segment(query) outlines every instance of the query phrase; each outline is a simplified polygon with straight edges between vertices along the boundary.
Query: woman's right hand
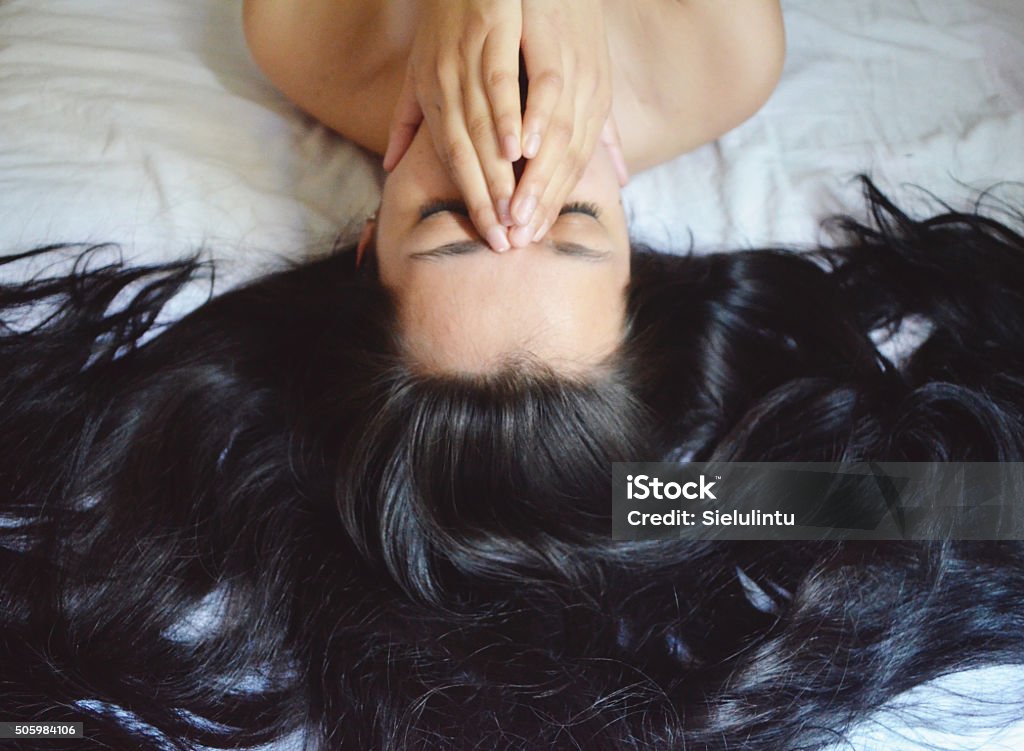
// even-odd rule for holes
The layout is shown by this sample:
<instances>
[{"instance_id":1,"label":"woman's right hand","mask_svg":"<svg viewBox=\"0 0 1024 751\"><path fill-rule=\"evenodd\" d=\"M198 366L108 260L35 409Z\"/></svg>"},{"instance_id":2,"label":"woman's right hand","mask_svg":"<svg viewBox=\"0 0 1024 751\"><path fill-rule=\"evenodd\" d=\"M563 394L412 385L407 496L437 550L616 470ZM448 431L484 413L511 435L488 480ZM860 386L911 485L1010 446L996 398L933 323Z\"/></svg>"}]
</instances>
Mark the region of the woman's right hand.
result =
<instances>
[{"instance_id":1,"label":"woman's right hand","mask_svg":"<svg viewBox=\"0 0 1024 751\"><path fill-rule=\"evenodd\" d=\"M519 52L522 29L522 3L512 0L420 0L421 11L402 90L392 119L383 168L392 170L404 154L424 119L437 151L461 193L475 227L495 251L509 249L507 226L511 224L510 202L516 187L513 163L521 157L521 110L519 94Z\"/></svg>"}]
</instances>

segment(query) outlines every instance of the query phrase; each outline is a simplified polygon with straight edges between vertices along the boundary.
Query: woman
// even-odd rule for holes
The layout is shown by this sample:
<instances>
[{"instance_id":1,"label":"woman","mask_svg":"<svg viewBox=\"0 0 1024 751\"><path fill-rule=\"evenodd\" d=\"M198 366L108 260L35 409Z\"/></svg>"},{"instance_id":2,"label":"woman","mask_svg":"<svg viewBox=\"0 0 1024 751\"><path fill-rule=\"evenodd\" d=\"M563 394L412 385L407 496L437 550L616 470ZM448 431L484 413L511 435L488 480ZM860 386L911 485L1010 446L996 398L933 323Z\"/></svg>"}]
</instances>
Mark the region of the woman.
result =
<instances>
[{"instance_id":1,"label":"woman","mask_svg":"<svg viewBox=\"0 0 1024 751\"><path fill-rule=\"evenodd\" d=\"M94 263L68 277L0 287L6 328L0 337L0 543L4 716L86 721L86 747L238 747L301 732L310 748L820 748L900 691L953 669L1022 660L1022 550L1017 544L613 544L608 538L608 463L615 458L1017 460L1024 456L1024 368L1018 348L1023 324L1024 238L991 219L952 213L917 222L869 188L873 224L843 223L839 247L810 257L766 251L689 258L634 251L625 306L625 340L608 363L562 366L551 347L477 370L464 350L436 363L406 344L418 320L404 317L405 293L387 292L381 248L357 268L350 253L292 269L221 296L144 343L164 302L199 269L194 261L140 269ZM925 344L899 365L881 356L869 335L915 316L931 324Z\"/></svg>"},{"instance_id":2,"label":"woman","mask_svg":"<svg viewBox=\"0 0 1024 751\"><path fill-rule=\"evenodd\" d=\"M510 359L532 357L563 372L583 371L609 358L621 343L625 285L629 277L629 241L618 189L625 170L640 170L711 140L748 117L765 101L781 73L783 39L778 0L750 1L740 15L721 3L494 1L341 3L331 0L300 4L255 0L246 3L246 32L255 58L284 93L336 130L375 152L384 153L389 119L395 112L385 166L393 169L386 182L375 228L369 227L382 283L396 296L407 356L427 372L490 373ZM614 137L594 149L610 105L622 135L621 152ZM520 124L519 46L531 86ZM518 249L500 258L478 252L485 238L494 250ZM427 128L418 128L418 99L426 101ZM512 164L527 156L517 185Z\"/></svg>"}]
</instances>

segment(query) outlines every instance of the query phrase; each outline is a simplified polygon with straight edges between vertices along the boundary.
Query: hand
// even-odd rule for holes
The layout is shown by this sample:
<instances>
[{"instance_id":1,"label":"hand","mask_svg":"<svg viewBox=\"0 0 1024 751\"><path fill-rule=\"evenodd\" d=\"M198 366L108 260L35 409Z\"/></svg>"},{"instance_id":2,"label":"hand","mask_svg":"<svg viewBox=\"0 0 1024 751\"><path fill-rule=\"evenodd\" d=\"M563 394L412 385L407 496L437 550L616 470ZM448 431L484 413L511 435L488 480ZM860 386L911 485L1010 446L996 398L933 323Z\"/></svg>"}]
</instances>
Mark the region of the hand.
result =
<instances>
[{"instance_id":1,"label":"hand","mask_svg":"<svg viewBox=\"0 0 1024 751\"><path fill-rule=\"evenodd\" d=\"M508 0L420 0L421 14L410 54L405 80L391 124L383 168L391 171L404 154L424 118L439 155L464 198L473 224L494 250L509 249L506 226L511 224L510 204L515 186L513 163L520 158L521 120L518 74L522 19L520 3Z\"/></svg>"},{"instance_id":2,"label":"hand","mask_svg":"<svg viewBox=\"0 0 1024 751\"><path fill-rule=\"evenodd\" d=\"M523 17L522 46L529 84L527 102L522 124L522 152L528 161L511 203L511 210L516 226L509 235L512 244L519 247L540 239L556 220L564 202L583 174L599 139L609 148L621 185L628 179L617 130L611 116L611 70L601 0L522 0Z\"/></svg>"}]
</instances>

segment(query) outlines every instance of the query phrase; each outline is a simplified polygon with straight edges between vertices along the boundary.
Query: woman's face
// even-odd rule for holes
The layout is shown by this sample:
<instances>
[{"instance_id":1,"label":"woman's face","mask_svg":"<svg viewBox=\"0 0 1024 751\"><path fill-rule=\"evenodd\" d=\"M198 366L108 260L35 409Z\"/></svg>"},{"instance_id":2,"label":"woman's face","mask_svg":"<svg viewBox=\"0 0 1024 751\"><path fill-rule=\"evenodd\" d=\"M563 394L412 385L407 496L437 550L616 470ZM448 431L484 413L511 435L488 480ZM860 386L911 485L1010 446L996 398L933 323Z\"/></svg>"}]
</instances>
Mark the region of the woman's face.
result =
<instances>
[{"instance_id":1,"label":"woman's face","mask_svg":"<svg viewBox=\"0 0 1024 751\"><path fill-rule=\"evenodd\" d=\"M622 338L630 257L627 228L615 171L605 148L600 144L558 220L540 241L499 253L490 250L468 220L458 189L449 179L425 128L421 128L405 156L386 180L378 216L376 250L381 280L398 299L400 323L406 350L419 366L431 372L484 373L498 368L510 358L528 355L564 372L584 370L613 352Z\"/></svg>"}]
</instances>

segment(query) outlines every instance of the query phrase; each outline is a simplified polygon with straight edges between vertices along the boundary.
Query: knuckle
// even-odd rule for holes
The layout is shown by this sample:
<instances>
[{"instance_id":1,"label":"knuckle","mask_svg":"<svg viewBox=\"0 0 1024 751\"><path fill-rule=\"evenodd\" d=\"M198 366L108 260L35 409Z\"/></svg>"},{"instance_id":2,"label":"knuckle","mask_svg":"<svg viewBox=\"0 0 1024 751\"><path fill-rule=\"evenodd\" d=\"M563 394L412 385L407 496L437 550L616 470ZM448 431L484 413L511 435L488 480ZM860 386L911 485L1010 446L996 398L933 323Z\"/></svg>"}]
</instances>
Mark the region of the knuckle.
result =
<instances>
[{"instance_id":1,"label":"knuckle","mask_svg":"<svg viewBox=\"0 0 1024 751\"><path fill-rule=\"evenodd\" d=\"M458 65L457 61L453 61L445 56L441 56L434 61L433 68L433 72L435 79L442 82L450 80L458 69Z\"/></svg>"},{"instance_id":2,"label":"knuckle","mask_svg":"<svg viewBox=\"0 0 1024 751\"><path fill-rule=\"evenodd\" d=\"M489 72L486 77L486 83L489 88L496 89L502 89L508 87L519 78L513 74L510 70L504 69L498 69Z\"/></svg>"},{"instance_id":3,"label":"knuckle","mask_svg":"<svg viewBox=\"0 0 1024 751\"><path fill-rule=\"evenodd\" d=\"M471 12L464 22L464 26L466 33L463 38L466 40L472 40L474 46L479 47L481 38L484 37L491 26L491 22L485 9L479 8Z\"/></svg>"},{"instance_id":4,"label":"knuckle","mask_svg":"<svg viewBox=\"0 0 1024 751\"><path fill-rule=\"evenodd\" d=\"M515 133L517 130L520 122L518 117L509 114L501 116L497 119L496 124L497 131L502 134Z\"/></svg>"},{"instance_id":5,"label":"knuckle","mask_svg":"<svg viewBox=\"0 0 1024 751\"><path fill-rule=\"evenodd\" d=\"M444 154L446 164L450 171L456 171L461 170L468 162L470 149L460 140L451 140L446 143Z\"/></svg>"},{"instance_id":6,"label":"knuckle","mask_svg":"<svg viewBox=\"0 0 1024 751\"><path fill-rule=\"evenodd\" d=\"M573 122L563 119L557 119L552 121L549 127L551 136L556 140L562 143L568 143L572 138L574 131Z\"/></svg>"},{"instance_id":7,"label":"knuckle","mask_svg":"<svg viewBox=\"0 0 1024 751\"><path fill-rule=\"evenodd\" d=\"M471 138L475 141L479 141L486 137L491 132L492 126L491 120L489 116L481 115L475 117L467 123L467 130Z\"/></svg>"},{"instance_id":8,"label":"knuckle","mask_svg":"<svg viewBox=\"0 0 1024 751\"><path fill-rule=\"evenodd\" d=\"M557 71L549 69L541 72L538 76L535 81L531 81L531 84L541 88L547 89L554 93L560 93L564 85L564 79L561 73Z\"/></svg>"}]
</instances>

